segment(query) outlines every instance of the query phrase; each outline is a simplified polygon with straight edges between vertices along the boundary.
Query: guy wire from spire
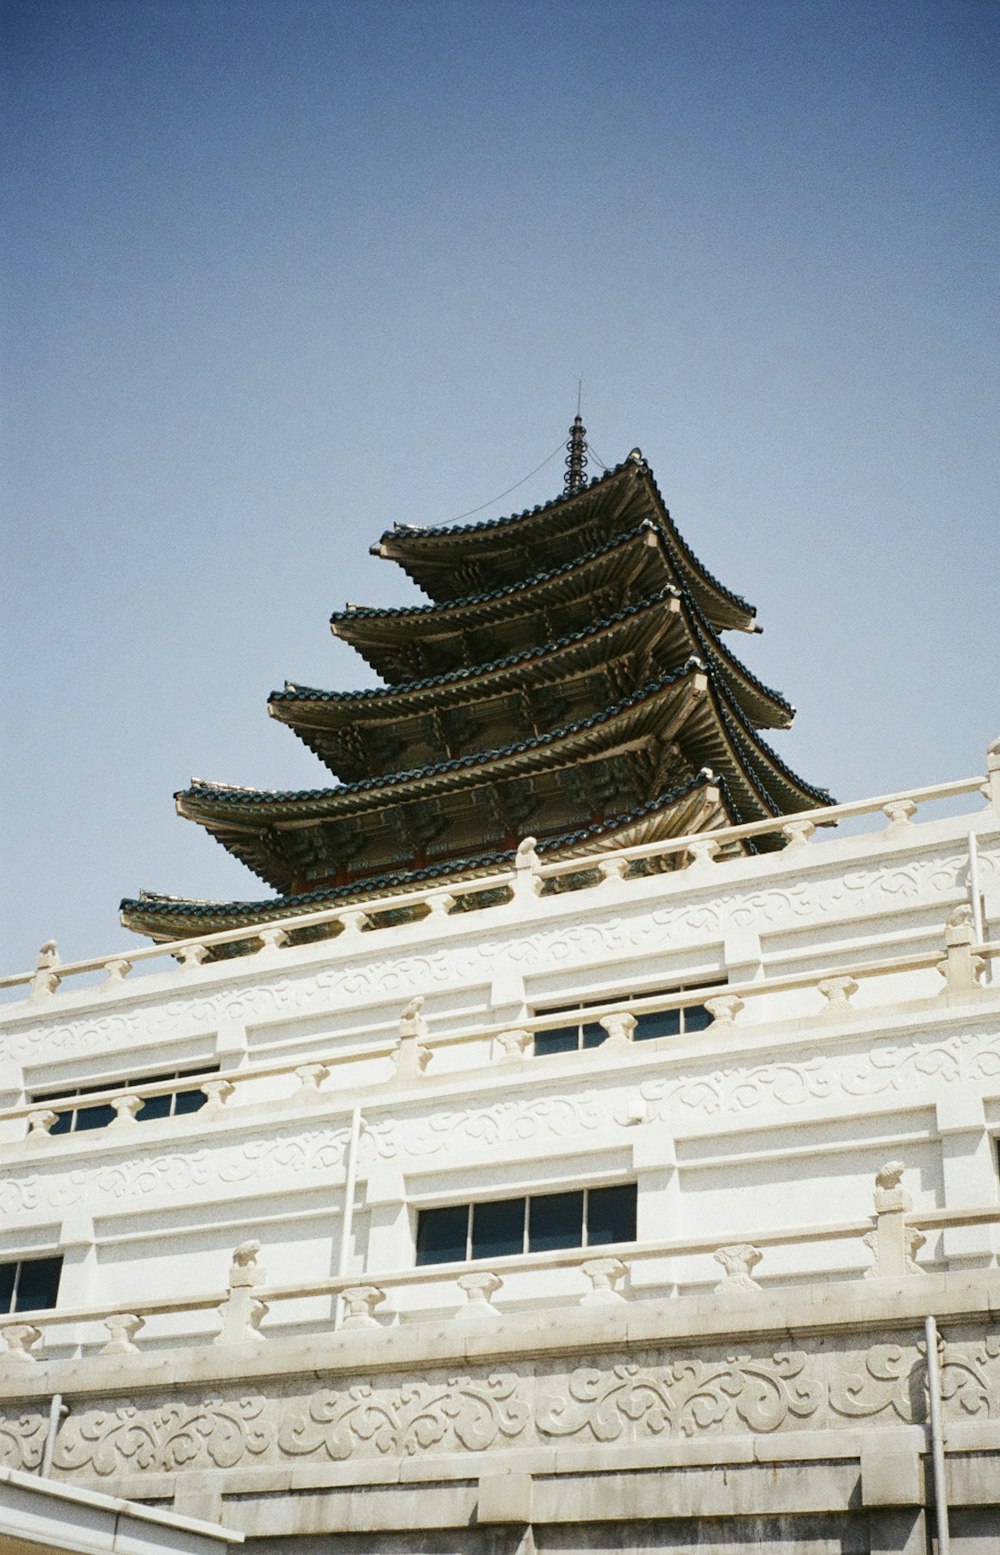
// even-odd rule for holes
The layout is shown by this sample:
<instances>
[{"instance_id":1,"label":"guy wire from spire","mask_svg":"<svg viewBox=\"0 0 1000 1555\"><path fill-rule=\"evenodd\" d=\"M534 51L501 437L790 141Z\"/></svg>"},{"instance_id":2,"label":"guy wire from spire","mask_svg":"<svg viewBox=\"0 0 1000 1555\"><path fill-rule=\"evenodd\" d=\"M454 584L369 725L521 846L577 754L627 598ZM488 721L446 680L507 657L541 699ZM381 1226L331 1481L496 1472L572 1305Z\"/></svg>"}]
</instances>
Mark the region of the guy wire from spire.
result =
<instances>
[{"instance_id":1,"label":"guy wire from spire","mask_svg":"<svg viewBox=\"0 0 1000 1555\"><path fill-rule=\"evenodd\" d=\"M584 484L587 461L586 429L578 412L570 429L569 437L566 443L567 455L565 461L567 471L564 483L564 494L570 496L581 490Z\"/></svg>"}]
</instances>

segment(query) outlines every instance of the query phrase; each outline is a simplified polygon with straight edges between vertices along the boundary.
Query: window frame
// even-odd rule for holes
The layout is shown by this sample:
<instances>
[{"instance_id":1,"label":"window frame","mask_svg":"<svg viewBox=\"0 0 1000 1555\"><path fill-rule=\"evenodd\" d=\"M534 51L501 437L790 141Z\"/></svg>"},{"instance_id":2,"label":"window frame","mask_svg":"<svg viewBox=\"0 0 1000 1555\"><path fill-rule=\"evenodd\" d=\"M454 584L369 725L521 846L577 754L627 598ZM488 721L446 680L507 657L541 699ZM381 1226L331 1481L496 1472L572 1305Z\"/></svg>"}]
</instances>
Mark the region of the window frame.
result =
<instances>
[{"instance_id":1,"label":"window frame","mask_svg":"<svg viewBox=\"0 0 1000 1555\"><path fill-rule=\"evenodd\" d=\"M126 1092L140 1086L189 1079L206 1079L219 1074L221 1066L217 1063L192 1069L183 1068L158 1074L149 1074L105 1081L95 1084L80 1084L68 1089L33 1091L29 1100L32 1107L46 1107L57 1113L57 1120L48 1132L51 1138L97 1131L112 1125L117 1114L109 1101L88 1104L86 1098L91 1095ZM160 1096L143 1097L134 1120L141 1123L192 1115L206 1105L210 1097L198 1085L185 1090L177 1089ZM142 1115L147 1106L165 1100L169 1103L168 1111ZM201 1094L201 1099L197 1106L178 1108L178 1101L182 1098ZM79 1118L93 1112L108 1114L98 1122L80 1124ZM60 1126L63 1118L69 1118L69 1126Z\"/></svg>"},{"instance_id":2,"label":"window frame","mask_svg":"<svg viewBox=\"0 0 1000 1555\"><path fill-rule=\"evenodd\" d=\"M669 1038L673 1040L707 1029L712 1019L703 1003L692 1000L691 1004L685 1004L666 1011L644 1010L636 1015L636 1024L631 1040L637 1042ZM693 982L685 981L671 986L646 990L636 989L597 998L580 998L565 1004L533 1006L532 1018L563 1014L570 1016L584 1011L599 1010L605 1007L620 1007L642 999L665 997L718 987L727 980L723 974ZM545 1057L564 1052L578 1052L599 1047L607 1040L607 1034L597 1021L569 1021L565 1027L555 1027L533 1032L532 1056ZM643 1021L651 1022L665 1017L677 1016L677 1032L642 1031ZM576 1044L549 1045L550 1039L573 1032L575 1026ZM704 1018L689 1026L687 1016L689 1011L698 1011Z\"/></svg>"},{"instance_id":3,"label":"window frame","mask_svg":"<svg viewBox=\"0 0 1000 1555\"><path fill-rule=\"evenodd\" d=\"M13 1269L14 1273L11 1285L9 1304L6 1308L0 1308L0 1320L29 1312L54 1310L58 1303L59 1290L64 1264L64 1254L60 1252L38 1256L28 1255L10 1260L0 1257L0 1271ZM25 1267L38 1264L56 1264L54 1299L50 1307L36 1305L22 1306L18 1303Z\"/></svg>"},{"instance_id":4,"label":"window frame","mask_svg":"<svg viewBox=\"0 0 1000 1555\"><path fill-rule=\"evenodd\" d=\"M491 1259L540 1256L550 1251L573 1250L587 1251L594 1248L635 1241L637 1237L638 1186L635 1179L620 1182L585 1184L578 1187L564 1187L550 1191L461 1201L455 1204L418 1206L414 1246L415 1267L451 1264L481 1263ZM561 1241L547 1248L531 1248L531 1206L534 1202L574 1196L581 1195L580 1240ZM476 1209L487 1210L493 1205L521 1204L521 1248L503 1252L474 1252ZM421 1255L421 1224L428 1225L423 1217L443 1212L457 1215L460 1210L465 1212L464 1256L426 1257ZM595 1237L592 1225L592 1203L596 1195L600 1206L600 1195L623 1191L630 1197L631 1234L615 1238Z\"/></svg>"}]
</instances>

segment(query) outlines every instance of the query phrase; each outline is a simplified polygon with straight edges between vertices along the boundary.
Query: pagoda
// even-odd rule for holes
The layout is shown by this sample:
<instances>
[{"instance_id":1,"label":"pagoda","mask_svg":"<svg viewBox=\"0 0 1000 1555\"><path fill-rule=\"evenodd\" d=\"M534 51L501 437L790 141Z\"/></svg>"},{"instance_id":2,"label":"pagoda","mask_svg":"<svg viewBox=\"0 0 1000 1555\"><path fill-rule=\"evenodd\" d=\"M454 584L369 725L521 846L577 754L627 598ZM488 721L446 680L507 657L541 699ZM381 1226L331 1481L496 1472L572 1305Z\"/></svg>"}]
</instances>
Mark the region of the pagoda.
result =
<instances>
[{"instance_id":1,"label":"pagoda","mask_svg":"<svg viewBox=\"0 0 1000 1555\"><path fill-rule=\"evenodd\" d=\"M269 791L197 781L175 796L179 814L199 823L276 893L268 899L221 904L146 893L121 903L123 924L160 942L388 896L437 880L450 886L509 869L521 841L530 834L541 857L555 860L777 817L831 803L829 794L800 780L760 735L762 729L789 727L795 709L747 670L723 639L728 631L757 632L754 608L713 576L679 534L642 452L635 448L621 464L588 481L586 431L578 414L568 437L564 489L556 499L509 517L469 524L422 527L396 523L371 551L400 565L431 602L396 609L350 606L332 615L332 632L355 648L386 684L374 690L335 692L290 683L269 698L269 712L308 744L338 783L302 791ZM745 850L783 844L778 833L738 845Z\"/></svg>"}]
</instances>

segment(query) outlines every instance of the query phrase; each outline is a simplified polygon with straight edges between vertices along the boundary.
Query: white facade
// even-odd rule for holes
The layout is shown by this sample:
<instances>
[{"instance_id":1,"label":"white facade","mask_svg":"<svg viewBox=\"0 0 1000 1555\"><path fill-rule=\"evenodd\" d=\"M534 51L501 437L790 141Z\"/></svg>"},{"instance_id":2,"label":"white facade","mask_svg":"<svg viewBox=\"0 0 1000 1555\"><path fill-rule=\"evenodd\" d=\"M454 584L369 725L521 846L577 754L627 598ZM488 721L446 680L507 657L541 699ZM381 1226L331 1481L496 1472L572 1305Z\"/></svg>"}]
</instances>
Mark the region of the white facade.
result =
<instances>
[{"instance_id":1,"label":"white facade","mask_svg":"<svg viewBox=\"0 0 1000 1555\"><path fill-rule=\"evenodd\" d=\"M0 1012L0 1267L62 1256L57 1308L2 1317L0 1464L227 1525L259 1552L379 1549L424 1549L676 1547L923 1551L936 1532L924 1319L941 1328L945 1471L953 1548L975 1555L1000 1548L1000 1302L997 1147L1000 1126L1000 741L984 777L788 819L782 852L716 861L717 843L765 831L767 823L600 856L595 874L580 863L541 866L529 844L511 874L483 880L484 906L459 913L442 887L400 899L424 915L386 925L373 903L325 914L337 937L297 947L269 927L257 953L210 963L198 943L68 968L46 953ZM428 1209L636 1184L636 1231L621 1242L418 1266L418 1216ZM541 1011L591 1004L609 1039L593 1049L536 1057L534 1035L577 1019ZM50 1135L55 1118L79 1103L37 1099L102 1084L116 1119L108 1128ZM708 1029L634 1041L636 1014L708 1006ZM198 1112L136 1122L146 1097L198 1089L211 1098ZM627 873L638 856L683 864L669 873Z\"/></svg>"}]
</instances>

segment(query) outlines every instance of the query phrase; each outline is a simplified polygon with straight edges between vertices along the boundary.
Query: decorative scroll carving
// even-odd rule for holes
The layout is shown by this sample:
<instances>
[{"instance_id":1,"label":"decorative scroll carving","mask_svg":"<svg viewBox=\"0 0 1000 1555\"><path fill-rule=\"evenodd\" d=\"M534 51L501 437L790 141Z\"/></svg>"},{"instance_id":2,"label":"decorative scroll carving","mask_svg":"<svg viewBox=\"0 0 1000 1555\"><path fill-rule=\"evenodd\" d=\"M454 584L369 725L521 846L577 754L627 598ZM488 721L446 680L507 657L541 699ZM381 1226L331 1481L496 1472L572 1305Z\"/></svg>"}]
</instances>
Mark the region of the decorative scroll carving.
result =
<instances>
[{"instance_id":1,"label":"decorative scroll carving","mask_svg":"<svg viewBox=\"0 0 1000 1555\"><path fill-rule=\"evenodd\" d=\"M926 1377L922 1334L915 1328L883 1331L872 1344L826 1334L809 1337L798 1350L731 1349L723 1344L646 1346L631 1354L620 1347L567 1371L561 1359L525 1358L514 1368L391 1372L349 1377L318 1389L314 1373L269 1379L257 1394L210 1395L171 1391L156 1382L157 1395L76 1405L59 1427L54 1463L60 1475L107 1479L115 1475L289 1463L298 1459L391 1461L397 1456L486 1451L493 1447L552 1445L565 1438L580 1443L795 1432L804 1429L854 1430L860 1420L873 1428L926 1423ZM942 1346L942 1388L945 1419L1000 1420L1000 1334L966 1326ZM29 1468L40 1462L46 1416L27 1413L0 1417L0 1463Z\"/></svg>"},{"instance_id":2,"label":"decorative scroll carving","mask_svg":"<svg viewBox=\"0 0 1000 1555\"><path fill-rule=\"evenodd\" d=\"M101 1477L136 1471L151 1472L203 1468L230 1468L246 1458L260 1457L274 1441L274 1427L264 1419L267 1401L258 1395L230 1401L212 1398L192 1407L178 1402L150 1411L140 1411L132 1401L125 1401L111 1413L98 1410L73 1411L59 1431L53 1462L56 1468L65 1472L88 1471Z\"/></svg>"},{"instance_id":3,"label":"decorative scroll carving","mask_svg":"<svg viewBox=\"0 0 1000 1555\"><path fill-rule=\"evenodd\" d=\"M266 1174L315 1172L328 1174L343 1163L350 1132L346 1126L303 1130L292 1128L222 1144L212 1150L201 1148L189 1154L175 1152L165 1155L141 1154L94 1168L80 1167L66 1174L55 1170L23 1177L0 1176L0 1214L6 1218L34 1211L44 1204L57 1208L69 1207L95 1195L120 1201L157 1193L172 1195L222 1182L229 1184L246 1183ZM360 1163L392 1158L397 1152L393 1123L385 1120L370 1124L366 1121L359 1145Z\"/></svg>"},{"instance_id":4,"label":"decorative scroll carving","mask_svg":"<svg viewBox=\"0 0 1000 1555\"><path fill-rule=\"evenodd\" d=\"M873 1346L863 1357L863 1370L845 1373L831 1382L829 1404L836 1413L849 1418L868 1418L889 1413L907 1423L924 1423L928 1417L927 1396L926 1350L923 1341L910 1347L891 1344ZM1000 1335L989 1334L966 1350L948 1342L942 1345L941 1360L942 1397L948 1414L955 1419L956 1409L947 1410L948 1402L955 1402L962 1413L979 1418L996 1419L1000 1414L1000 1368L990 1365L1000 1354Z\"/></svg>"},{"instance_id":5,"label":"decorative scroll carving","mask_svg":"<svg viewBox=\"0 0 1000 1555\"><path fill-rule=\"evenodd\" d=\"M666 1119L677 1108L712 1116L725 1112L745 1113L761 1106L796 1106L833 1097L852 1098L902 1092L928 1086L1000 1077L1000 1032L964 1032L941 1040L929 1035L926 1041L879 1041L863 1053L832 1054L799 1062L778 1060L761 1065L698 1071L643 1082L639 1091L659 1119Z\"/></svg>"},{"instance_id":6,"label":"decorative scroll carving","mask_svg":"<svg viewBox=\"0 0 1000 1555\"><path fill-rule=\"evenodd\" d=\"M308 1399L305 1413L289 1411L279 1425L278 1440L281 1453L294 1456L322 1453L338 1461L375 1449L379 1455L414 1455L432 1449L483 1452L501 1437L509 1444L525 1433L530 1420L530 1407L519 1391L519 1379L513 1372L494 1372L481 1380L454 1375L441 1382L414 1381L395 1388L374 1387L371 1383L359 1383L342 1391L322 1390Z\"/></svg>"},{"instance_id":7,"label":"decorative scroll carving","mask_svg":"<svg viewBox=\"0 0 1000 1555\"><path fill-rule=\"evenodd\" d=\"M17 1470L33 1470L41 1463L48 1424L47 1415L27 1411L15 1417L0 1413L0 1466Z\"/></svg>"},{"instance_id":8,"label":"decorative scroll carving","mask_svg":"<svg viewBox=\"0 0 1000 1555\"><path fill-rule=\"evenodd\" d=\"M685 1359L658 1368L619 1363L610 1373L591 1367L579 1367L568 1380L568 1398L555 1398L538 1410L537 1423L541 1436L581 1436L603 1442L665 1434L688 1436L721 1428L738 1429L737 1421L752 1432L771 1432L786 1424L790 1416L799 1421L815 1414L824 1398L821 1382L806 1375L806 1356L800 1352L779 1352L770 1357L731 1356L719 1364Z\"/></svg>"},{"instance_id":9,"label":"decorative scroll carving","mask_svg":"<svg viewBox=\"0 0 1000 1555\"><path fill-rule=\"evenodd\" d=\"M560 1139L571 1138L580 1131L599 1128L606 1120L605 1104L589 1091L576 1096L556 1095L520 1099L507 1099L485 1107L465 1107L455 1111L439 1113L422 1121L405 1140L405 1150L412 1156L426 1156L452 1147L459 1142L464 1146L479 1145L491 1149L500 1144L517 1144L548 1136Z\"/></svg>"}]
</instances>

